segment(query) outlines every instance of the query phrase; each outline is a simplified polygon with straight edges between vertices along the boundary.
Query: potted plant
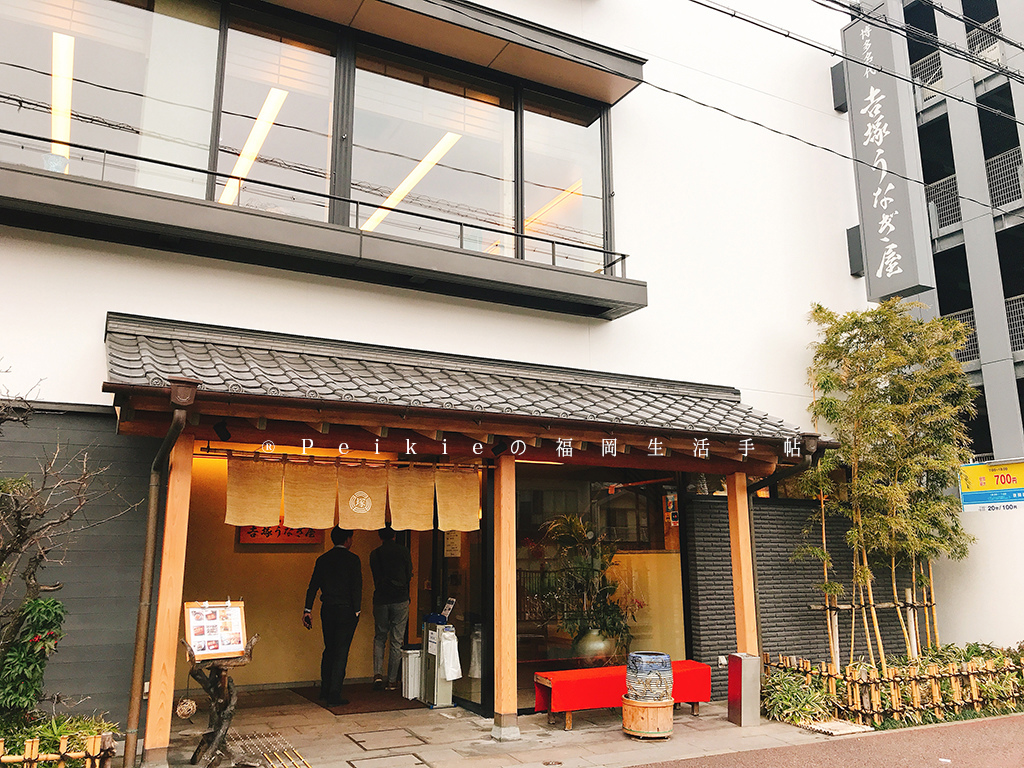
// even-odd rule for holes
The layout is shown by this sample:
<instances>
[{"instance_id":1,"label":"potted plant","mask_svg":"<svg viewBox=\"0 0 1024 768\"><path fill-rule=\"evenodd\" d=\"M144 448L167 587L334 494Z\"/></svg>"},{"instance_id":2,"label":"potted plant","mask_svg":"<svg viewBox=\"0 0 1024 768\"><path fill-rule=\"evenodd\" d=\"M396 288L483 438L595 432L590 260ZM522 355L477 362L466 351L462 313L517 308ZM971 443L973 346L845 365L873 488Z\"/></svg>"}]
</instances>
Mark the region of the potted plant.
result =
<instances>
[{"instance_id":1,"label":"potted plant","mask_svg":"<svg viewBox=\"0 0 1024 768\"><path fill-rule=\"evenodd\" d=\"M632 637L628 622L635 621L634 608L625 606L614 598L619 583L608 578L608 572L617 550L616 543L603 534L597 535L579 515L566 514L556 517L542 525L543 541L553 546L559 567L551 574L550 585L544 597L550 612L557 621L559 628L573 638L576 654L591 663L616 655L628 652Z\"/></svg>"}]
</instances>

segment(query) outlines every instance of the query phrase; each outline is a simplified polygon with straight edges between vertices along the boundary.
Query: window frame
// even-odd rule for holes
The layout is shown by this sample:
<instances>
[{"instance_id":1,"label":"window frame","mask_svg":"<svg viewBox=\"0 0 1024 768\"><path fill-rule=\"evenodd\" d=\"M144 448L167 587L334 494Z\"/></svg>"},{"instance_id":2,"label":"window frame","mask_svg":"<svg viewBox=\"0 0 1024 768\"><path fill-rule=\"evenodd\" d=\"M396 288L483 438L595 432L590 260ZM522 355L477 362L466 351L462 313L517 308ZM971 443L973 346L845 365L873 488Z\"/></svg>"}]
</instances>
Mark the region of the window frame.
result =
<instances>
[{"instance_id":1,"label":"window frame","mask_svg":"<svg viewBox=\"0 0 1024 768\"><path fill-rule=\"evenodd\" d=\"M220 2L221 12L217 65L206 196L207 201L216 202L217 167L224 96L228 33L234 15L257 20L262 24L272 23L285 33L328 35L333 31L335 66L334 132L331 149L331 179L327 223L349 228L352 173L352 141L354 118L357 49L361 46L400 59L450 71L454 74L511 89L513 93L514 153L514 211L515 259L525 260L524 147L524 92L528 91L571 103L597 112L600 126L600 165L602 177L602 233L605 268L609 267L615 256L610 105L585 97L383 37L263 2L240 2L225 0Z\"/></svg>"}]
</instances>

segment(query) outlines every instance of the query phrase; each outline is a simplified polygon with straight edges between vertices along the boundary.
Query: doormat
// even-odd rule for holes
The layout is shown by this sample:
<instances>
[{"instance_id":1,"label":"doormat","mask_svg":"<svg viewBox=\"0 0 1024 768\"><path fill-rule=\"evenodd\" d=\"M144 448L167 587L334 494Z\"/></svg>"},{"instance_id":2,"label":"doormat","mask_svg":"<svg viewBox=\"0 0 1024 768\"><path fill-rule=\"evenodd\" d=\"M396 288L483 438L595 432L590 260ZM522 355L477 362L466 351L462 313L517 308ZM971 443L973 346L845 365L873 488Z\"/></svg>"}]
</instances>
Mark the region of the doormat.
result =
<instances>
[{"instance_id":1,"label":"doormat","mask_svg":"<svg viewBox=\"0 0 1024 768\"><path fill-rule=\"evenodd\" d=\"M399 691L374 690L371 683L344 685L342 696L350 701L348 705L336 707L328 707L325 702L319 699L319 686L295 688L290 690L336 715L358 714L377 712L407 710L426 708L425 704L418 700L410 700L403 697Z\"/></svg>"}]
</instances>

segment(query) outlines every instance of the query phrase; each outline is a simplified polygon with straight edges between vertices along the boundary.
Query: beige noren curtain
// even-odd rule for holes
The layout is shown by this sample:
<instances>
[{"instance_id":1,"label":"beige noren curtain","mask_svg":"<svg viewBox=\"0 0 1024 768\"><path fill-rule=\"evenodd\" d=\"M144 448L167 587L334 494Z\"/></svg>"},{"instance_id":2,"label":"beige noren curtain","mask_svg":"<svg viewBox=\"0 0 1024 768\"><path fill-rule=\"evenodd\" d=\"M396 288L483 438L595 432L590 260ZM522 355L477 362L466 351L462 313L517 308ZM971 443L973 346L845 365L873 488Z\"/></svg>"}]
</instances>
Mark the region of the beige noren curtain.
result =
<instances>
[{"instance_id":1,"label":"beige noren curtain","mask_svg":"<svg viewBox=\"0 0 1024 768\"><path fill-rule=\"evenodd\" d=\"M284 465L280 462L263 461L229 456L227 468L226 524L237 526L256 526L267 527L280 525Z\"/></svg>"},{"instance_id":2,"label":"beige noren curtain","mask_svg":"<svg viewBox=\"0 0 1024 768\"><path fill-rule=\"evenodd\" d=\"M416 467L389 467L388 476L388 493L392 527L396 530L432 530L434 514L434 479L435 471L433 467Z\"/></svg>"},{"instance_id":3,"label":"beige noren curtain","mask_svg":"<svg viewBox=\"0 0 1024 768\"><path fill-rule=\"evenodd\" d=\"M435 477L439 529L445 531L455 530L462 531L470 531L479 529L480 498L480 484L478 472L474 470L457 469L449 470L438 468Z\"/></svg>"},{"instance_id":4,"label":"beige noren curtain","mask_svg":"<svg viewBox=\"0 0 1024 768\"><path fill-rule=\"evenodd\" d=\"M315 464L305 464L289 462L285 465L283 502L284 514L284 524L291 528L303 528L326 529L333 527L335 516L335 506L337 498L337 467L333 465Z\"/></svg>"},{"instance_id":5,"label":"beige noren curtain","mask_svg":"<svg viewBox=\"0 0 1024 768\"><path fill-rule=\"evenodd\" d=\"M376 467L343 465L338 468L338 496L339 524L342 528L366 530L376 530L384 527L387 489L387 468L383 466Z\"/></svg>"}]
</instances>

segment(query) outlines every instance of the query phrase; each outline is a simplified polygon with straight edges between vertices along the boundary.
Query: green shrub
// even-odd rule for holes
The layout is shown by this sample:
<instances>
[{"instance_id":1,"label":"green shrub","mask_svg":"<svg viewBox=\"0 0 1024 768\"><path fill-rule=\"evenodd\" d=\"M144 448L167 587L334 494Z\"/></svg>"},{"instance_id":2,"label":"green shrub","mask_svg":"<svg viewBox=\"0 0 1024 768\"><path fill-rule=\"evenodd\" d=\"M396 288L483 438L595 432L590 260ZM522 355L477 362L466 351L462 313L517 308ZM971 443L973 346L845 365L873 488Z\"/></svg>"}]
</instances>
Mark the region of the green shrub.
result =
<instances>
[{"instance_id":1,"label":"green shrub","mask_svg":"<svg viewBox=\"0 0 1024 768\"><path fill-rule=\"evenodd\" d=\"M41 696L45 669L48 657L55 652L58 641L64 636L61 630L66 608L56 599L36 599L26 601L21 608L21 628L17 638L8 651L0 671L0 712L14 714L27 712L34 708Z\"/></svg>"},{"instance_id":2,"label":"green shrub","mask_svg":"<svg viewBox=\"0 0 1024 768\"><path fill-rule=\"evenodd\" d=\"M827 692L814 682L807 684L805 674L790 670L773 669L762 681L762 708L768 718L795 724L832 719L836 702Z\"/></svg>"},{"instance_id":3,"label":"green shrub","mask_svg":"<svg viewBox=\"0 0 1024 768\"><path fill-rule=\"evenodd\" d=\"M63 715L52 717L36 712L28 713L8 713L0 716L0 739L4 739L4 746L7 754L21 754L24 750L24 744L27 739L40 738L39 753L54 753L58 751L61 737L69 736L69 751L81 751L85 749L85 737L109 732L114 733L118 732L118 725L107 721L101 716ZM66 762L67 768L82 768L85 760L70 760Z\"/></svg>"}]
</instances>

